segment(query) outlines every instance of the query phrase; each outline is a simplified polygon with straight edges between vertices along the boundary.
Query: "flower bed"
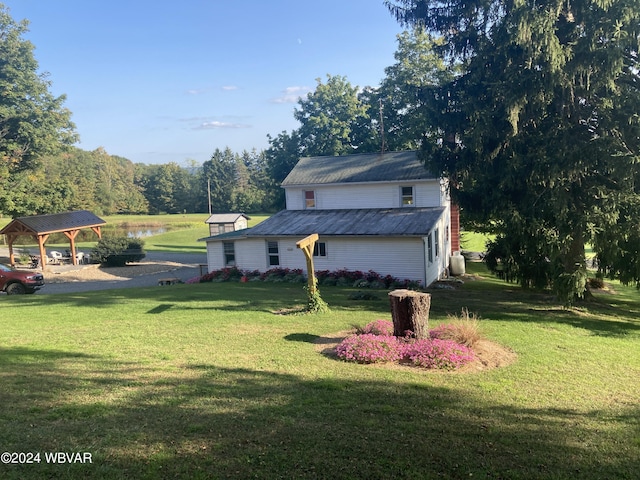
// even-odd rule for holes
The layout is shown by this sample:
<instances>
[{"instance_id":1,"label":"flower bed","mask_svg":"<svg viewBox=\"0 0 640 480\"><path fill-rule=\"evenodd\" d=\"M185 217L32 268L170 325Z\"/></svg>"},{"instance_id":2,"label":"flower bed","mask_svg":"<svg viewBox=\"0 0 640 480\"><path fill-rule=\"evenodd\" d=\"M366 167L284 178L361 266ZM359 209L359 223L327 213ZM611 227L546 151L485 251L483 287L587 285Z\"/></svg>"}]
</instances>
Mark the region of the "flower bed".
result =
<instances>
[{"instance_id":1,"label":"flower bed","mask_svg":"<svg viewBox=\"0 0 640 480\"><path fill-rule=\"evenodd\" d=\"M429 369L440 369L451 370L456 369L474 360L474 354L471 348L451 340L440 339L435 336L427 339L416 340L411 338L411 332L404 338L393 337L393 323L385 320L376 320L357 330L357 333L344 339L336 348L336 353L338 357L346 361L352 361L360 363L374 363L399 362Z\"/></svg>"},{"instance_id":2,"label":"flower bed","mask_svg":"<svg viewBox=\"0 0 640 480\"><path fill-rule=\"evenodd\" d=\"M383 276L373 271L364 272L342 269L335 271L316 271L316 277L318 285L339 286L345 286L359 288L384 289L393 289L398 288L417 289L421 288L420 282L407 279L401 280L390 275ZM296 283L305 283L307 279L302 269L274 268L265 272L242 270L235 267L229 267L223 269L210 272L200 277L200 283L212 282L240 281L244 278L248 282L257 281Z\"/></svg>"}]
</instances>

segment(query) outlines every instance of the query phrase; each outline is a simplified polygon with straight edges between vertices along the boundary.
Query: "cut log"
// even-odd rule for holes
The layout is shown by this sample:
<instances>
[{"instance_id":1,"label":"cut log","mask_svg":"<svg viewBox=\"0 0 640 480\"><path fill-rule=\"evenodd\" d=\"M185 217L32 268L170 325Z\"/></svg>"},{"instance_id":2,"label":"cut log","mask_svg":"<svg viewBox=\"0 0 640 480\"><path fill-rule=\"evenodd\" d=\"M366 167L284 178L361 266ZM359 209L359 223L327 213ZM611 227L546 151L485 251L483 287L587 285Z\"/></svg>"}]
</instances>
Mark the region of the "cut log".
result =
<instances>
[{"instance_id":1,"label":"cut log","mask_svg":"<svg viewBox=\"0 0 640 480\"><path fill-rule=\"evenodd\" d=\"M418 339L428 338L428 324L430 305L430 294L403 289L399 289L389 293L392 317L394 326L394 336L399 337L404 337L407 331L413 332L413 336Z\"/></svg>"}]
</instances>

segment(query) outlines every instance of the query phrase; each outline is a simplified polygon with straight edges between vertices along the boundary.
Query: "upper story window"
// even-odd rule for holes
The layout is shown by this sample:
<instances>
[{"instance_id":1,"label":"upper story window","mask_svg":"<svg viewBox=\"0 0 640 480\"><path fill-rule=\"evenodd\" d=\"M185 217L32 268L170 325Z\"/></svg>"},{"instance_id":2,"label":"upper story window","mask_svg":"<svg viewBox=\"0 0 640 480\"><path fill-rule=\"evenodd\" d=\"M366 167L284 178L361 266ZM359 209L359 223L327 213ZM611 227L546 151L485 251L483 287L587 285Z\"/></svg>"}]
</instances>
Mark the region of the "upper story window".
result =
<instances>
[{"instance_id":1,"label":"upper story window","mask_svg":"<svg viewBox=\"0 0 640 480\"><path fill-rule=\"evenodd\" d=\"M311 209L316 207L316 204L315 191L304 191L305 208L307 209Z\"/></svg>"},{"instance_id":2,"label":"upper story window","mask_svg":"<svg viewBox=\"0 0 640 480\"><path fill-rule=\"evenodd\" d=\"M414 186L402 186L401 189L401 206L414 206L415 202L414 193Z\"/></svg>"}]
</instances>

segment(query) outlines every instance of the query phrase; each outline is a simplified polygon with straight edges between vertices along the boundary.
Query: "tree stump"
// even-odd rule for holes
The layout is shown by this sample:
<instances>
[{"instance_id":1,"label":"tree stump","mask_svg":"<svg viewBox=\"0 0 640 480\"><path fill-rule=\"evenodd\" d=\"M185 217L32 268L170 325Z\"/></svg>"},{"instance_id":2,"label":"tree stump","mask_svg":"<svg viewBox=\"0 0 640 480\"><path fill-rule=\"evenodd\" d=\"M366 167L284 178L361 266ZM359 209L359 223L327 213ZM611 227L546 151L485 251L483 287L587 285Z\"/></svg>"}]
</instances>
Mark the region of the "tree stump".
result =
<instances>
[{"instance_id":1,"label":"tree stump","mask_svg":"<svg viewBox=\"0 0 640 480\"><path fill-rule=\"evenodd\" d=\"M389 293L392 317L394 326L394 336L399 337L404 337L407 330L412 331L416 339L428 338L428 322L430 306L430 294L403 289L399 289Z\"/></svg>"}]
</instances>

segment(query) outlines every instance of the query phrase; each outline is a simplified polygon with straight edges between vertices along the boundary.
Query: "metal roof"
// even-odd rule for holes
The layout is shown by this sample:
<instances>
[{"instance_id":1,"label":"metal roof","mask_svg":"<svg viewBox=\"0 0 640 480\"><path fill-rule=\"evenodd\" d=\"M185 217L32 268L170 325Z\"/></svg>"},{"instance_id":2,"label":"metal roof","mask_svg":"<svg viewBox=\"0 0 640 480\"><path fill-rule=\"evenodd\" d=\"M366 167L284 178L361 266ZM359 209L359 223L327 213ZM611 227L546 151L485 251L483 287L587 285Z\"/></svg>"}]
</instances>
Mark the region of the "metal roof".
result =
<instances>
[{"instance_id":1,"label":"metal roof","mask_svg":"<svg viewBox=\"0 0 640 480\"><path fill-rule=\"evenodd\" d=\"M305 236L316 233L322 236L374 236L378 237L425 236L432 230L445 211L445 207L415 208L406 208L330 210L284 210L270 217L254 227L202 239L207 241L214 240L226 240L242 238L296 236Z\"/></svg>"},{"instance_id":2,"label":"metal roof","mask_svg":"<svg viewBox=\"0 0 640 480\"><path fill-rule=\"evenodd\" d=\"M20 217L14 219L0 231L0 234L21 233L32 232L35 234L43 234L67 231L83 228L95 227L105 225L106 222L89 211L83 210L69 212Z\"/></svg>"},{"instance_id":3,"label":"metal roof","mask_svg":"<svg viewBox=\"0 0 640 480\"><path fill-rule=\"evenodd\" d=\"M281 186L304 185L312 185L344 183L406 181L436 179L418 159L416 151L407 151L403 152L394 152L337 156L303 157L283 181Z\"/></svg>"},{"instance_id":4,"label":"metal roof","mask_svg":"<svg viewBox=\"0 0 640 480\"><path fill-rule=\"evenodd\" d=\"M225 213L223 214L213 214L204 222L209 224L216 223L214 224L223 223L235 223L238 218L243 217L249 221L250 217L242 213Z\"/></svg>"}]
</instances>

